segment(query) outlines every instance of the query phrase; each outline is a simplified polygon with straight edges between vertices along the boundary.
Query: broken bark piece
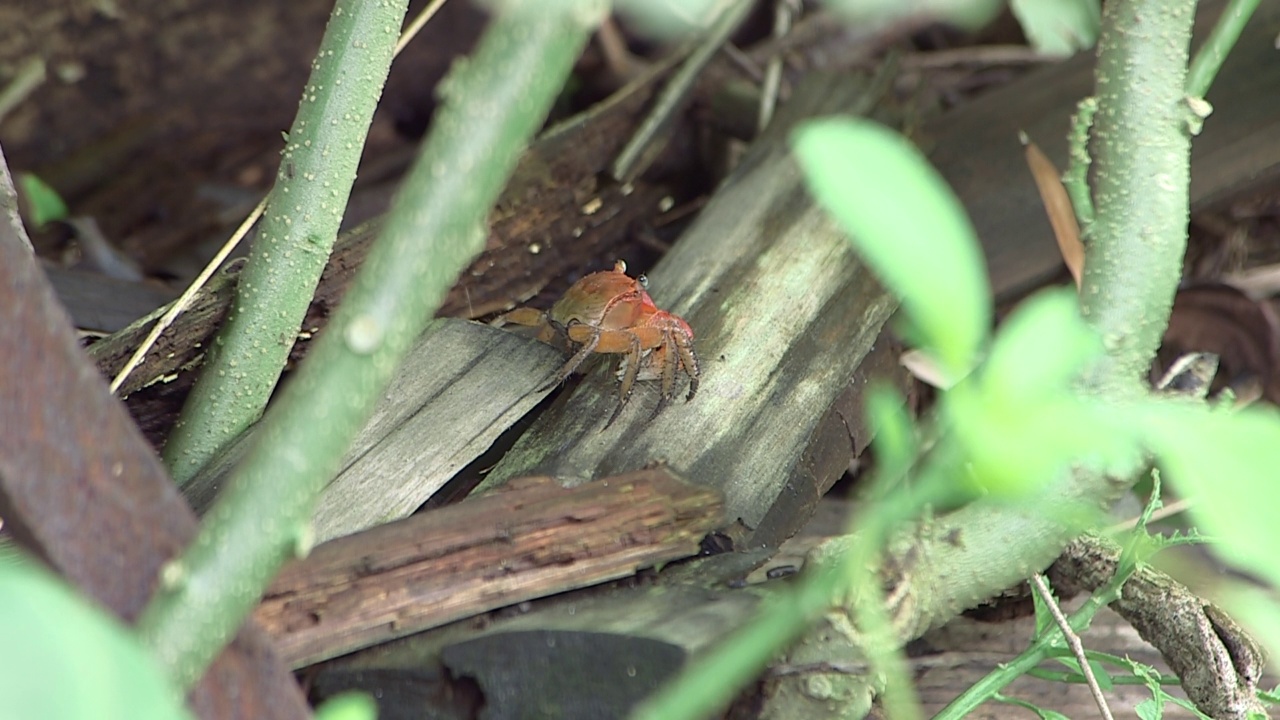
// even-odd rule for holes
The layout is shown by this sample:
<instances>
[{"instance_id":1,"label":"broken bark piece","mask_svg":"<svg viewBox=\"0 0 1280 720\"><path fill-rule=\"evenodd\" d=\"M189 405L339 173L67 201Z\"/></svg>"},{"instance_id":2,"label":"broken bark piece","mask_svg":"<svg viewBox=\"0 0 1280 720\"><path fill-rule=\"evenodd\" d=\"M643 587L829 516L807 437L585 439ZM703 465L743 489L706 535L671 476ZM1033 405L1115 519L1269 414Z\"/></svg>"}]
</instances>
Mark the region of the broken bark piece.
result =
<instances>
[{"instance_id":1,"label":"broken bark piece","mask_svg":"<svg viewBox=\"0 0 1280 720\"><path fill-rule=\"evenodd\" d=\"M271 632L286 662L297 667L515 603L630 575L640 568L696 554L701 538L723 523L723 507L718 494L680 480L661 467L606 479L575 490L565 490L549 478L524 478L504 490L319 545L308 558L287 565L270 588L253 617Z\"/></svg>"},{"instance_id":2,"label":"broken bark piece","mask_svg":"<svg viewBox=\"0 0 1280 720\"><path fill-rule=\"evenodd\" d=\"M1244 718L1256 713L1266 714L1256 694L1266 664L1265 654L1256 641L1221 609L1200 597L1168 575L1144 564L1125 582L1122 595L1110 607L1131 624L1142 638L1156 647L1180 679L1184 690L1201 711L1214 718ZM1083 536L1070 544L1049 571L1054 587L1064 592L1096 591L1114 577L1121 549L1115 542L1094 536Z\"/></svg>"}]
</instances>

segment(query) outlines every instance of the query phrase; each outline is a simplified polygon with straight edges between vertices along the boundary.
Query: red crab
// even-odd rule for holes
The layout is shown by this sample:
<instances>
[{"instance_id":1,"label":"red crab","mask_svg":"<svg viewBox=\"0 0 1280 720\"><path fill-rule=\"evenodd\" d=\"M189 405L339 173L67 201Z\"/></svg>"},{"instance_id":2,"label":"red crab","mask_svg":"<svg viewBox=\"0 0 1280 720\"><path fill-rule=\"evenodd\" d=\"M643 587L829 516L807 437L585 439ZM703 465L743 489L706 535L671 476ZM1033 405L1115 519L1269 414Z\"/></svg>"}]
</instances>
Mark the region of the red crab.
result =
<instances>
[{"instance_id":1,"label":"red crab","mask_svg":"<svg viewBox=\"0 0 1280 720\"><path fill-rule=\"evenodd\" d=\"M546 343L561 337L576 351L544 389L563 382L593 353L624 354L618 370L620 385L619 401L605 428L616 419L628 400L636 380L662 379L661 395L653 414L657 414L671 398L680 370L689 377L690 385L686 400L692 400L698 388L699 370L692 343L693 331L685 320L657 307L646 291L646 277L632 278L627 275L625 263L619 259L612 270L593 273L578 280L548 312L525 307L510 311L493 321L498 326L508 323L538 328L538 338Z\"/></svg>"}]
</instances>

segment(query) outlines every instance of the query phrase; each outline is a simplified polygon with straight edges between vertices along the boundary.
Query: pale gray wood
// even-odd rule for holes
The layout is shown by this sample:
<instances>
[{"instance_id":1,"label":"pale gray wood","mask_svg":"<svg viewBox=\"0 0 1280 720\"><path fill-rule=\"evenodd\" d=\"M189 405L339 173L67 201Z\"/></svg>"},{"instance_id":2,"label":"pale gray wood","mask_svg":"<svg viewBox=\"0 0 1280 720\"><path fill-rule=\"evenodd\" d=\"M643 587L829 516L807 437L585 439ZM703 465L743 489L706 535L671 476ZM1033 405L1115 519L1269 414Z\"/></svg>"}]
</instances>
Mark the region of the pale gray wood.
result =
<instances>
[{"instance_id":1,"label":"pale gray wood","mask_svg":"<svg viewBox=\"0 0 1280 720\"><path fill-rule=\"evenodd\" d=\"M748 528L756 528L788 486L806 471L800 458L820 420L869 351L896 304L857 259L843 235L809 197L786 143L784 118L770 135L756 142L750 155L650 275L650 291L658 305L688 319L702 367L701 389L690 403L679 399L651 421L650 412L657 400L653 383L644 383L614 426L603 428L618 399L612 368L591 373L566 402L557 403L532 426L481 485L483 491L520 475L549 474L569 485L636 469L655 461L667 462L679 476L724 491L728 518L740 518ZM862 85L848 77L815 78L802 87L786 110L793 118L855 107L863 97Z\"/></svg>"},{"instance_id":2,"label":"pale gray wood","mask_svg":"<svg viewBox=\"0 0 1280 720\"><path fill-rule=\"evenodd\" d=\"M338 537L409 515L461 469L490 447L497 437L528 412L547 394L537 391L564 362L565 356L550 346L474 322L450 319L437 321L410 354L344 459L342 469L320 497L313 519L318 542ZM200 511L209 504L252 439L252 431L242 438L211 468L197 476L184 491Z\"/></svg>"}]
</instances>

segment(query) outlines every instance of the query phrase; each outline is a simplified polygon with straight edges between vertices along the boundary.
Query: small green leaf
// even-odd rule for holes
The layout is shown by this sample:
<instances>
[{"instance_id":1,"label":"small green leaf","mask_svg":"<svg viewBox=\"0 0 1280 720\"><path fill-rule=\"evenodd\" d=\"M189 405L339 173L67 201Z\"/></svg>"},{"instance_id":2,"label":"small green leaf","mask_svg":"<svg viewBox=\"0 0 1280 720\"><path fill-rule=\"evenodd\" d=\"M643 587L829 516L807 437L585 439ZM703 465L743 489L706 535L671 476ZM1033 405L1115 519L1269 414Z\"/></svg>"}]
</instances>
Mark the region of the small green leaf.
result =
<instances>
[{"instance_id":1,"label":"small green leaf","mask_svg":"<svg viewBox=\"0 0 1280 720\"><path fill-rule=\"evenodd\" d=\"M1107 693L1114 689L1114 680L1105 666L1098 662L1090 659L1089 664L1095 679L1100 689Z\"/></svg>"},{"instance_id":2,"label":"small green leaf","mask_svg":"<svg viewBox=\"0 0 1280 720\"><path fill-rule=\"evenodd\" d=\"M1081 50L1092 48L1097 40L1100 27L1100 0L1011 0L1010 7L1031 44L1039 53L1056 56L1067 56Z\"/></svg>"},{"instance_id":3,"label":"small green leaf","mask_svg":"<svg viewBox=\"0 0 1280 720\"><path fill-rule=\"evenodd\" d=\"M1141 702L1135 708L1136 714L1143 720L1161 720L1162 716L1162 703L1154 699L1149 699Z\"/></svg>"},{"instance_id":4,"label":"small green leaf","mask_svg":"<svg viewBox=\"0 0 1280 720\"><path fill-rule=\"evenodd\" d=\"M1280 566L1275 561L1275 548L1280 546L1280 524L1275 522L1275 508L1280 507L1280 485L1275 482L1275 469L1280 466L1280 412L1255 406L1236 413L1213 412L1200 406L1177 404L1168 401L1148 404L1140 422L1150 447L1155 451L1168 479L1183 497L1195 499L1191 511L1199 528L1216 539L1215 547L1225 559L1276 584L1280 584Z\"/></svg>"},{"instance_id":5,"label":"small green leaf","mask_svg":"<svg viewBox=\"0 0 1280 720\"><path fill-rule=\"evenodd\" d=\"M315 720L374 720L377 716L377 704L369 694L362 692L347 692L335 696L327 700L317 708L314 716Z\"/></svg>"},{"instance_id":6,"label":"small green leaf","mask_svg":"<svg viewBox=\"0 0 1280 720\"><path fill-rule=\"evenodd\" d=\"M1033 586L1031 594L1033 602L1035 625L1034 633L1033 637L1038 638L1044 637L1046 633L1053 631L1056 625L1048 606L1041 594ZM1047 577L1045 581L1048 586Z\"/></svg>"},{"instance_id":7,"label":"small green leaf","mask_svg":"<svg viewBox=\"0 0 1280 720\"><path fill-rule=\"evenodd\" d=\"M153 660L129 632L32 562L0 563L0 645L12 651L0 654L0 704L6 717L55 720L166 719L191 717L184 707L181 694L172 687Z\"/></svg>"},{"instance_id":8,"label":"small green leaf","mask_svg":"<svg viewBox=\"0 0 1280 720\"><path fill-rule=\"evenodd\" d=\"M50 222L65 219L69 213L68 207L55 190L34 174L20 172L17 176L18 182L25 195L30 212L30 220L37 229Z\"/></svg>"},{"instance_id":9,"label":"small green leaf","mask_svg":"<svg viewBox=\"0 0 1280 720\"><path fill-rule=\"evenodd\" d=\"M900 299L928 350L952 377L960 378L971 369L988 335L992 312L985 267L973 229L955 195L917 149L901 135L871 121L852 118L829 118L807 122L795 131L792 140L797 159L817 200L838 221L867 263Z\"/></svg>"},{"instance_id":10,"label":"small green leaf","mask_svg":"<svg viewBox=\"0 0 1280 720\"><path fill-rule=\"evenodd\" d=\"M1068 290L1042 291L1025 302L1003 323L982 371L983 381L991 394L1008 402L1023 403L1035 396L1052 396L1061 393L1089 361L1101 356L1104 348L1096 333L1080 318L1075 293Z\"/></svg>"}]
</instances>

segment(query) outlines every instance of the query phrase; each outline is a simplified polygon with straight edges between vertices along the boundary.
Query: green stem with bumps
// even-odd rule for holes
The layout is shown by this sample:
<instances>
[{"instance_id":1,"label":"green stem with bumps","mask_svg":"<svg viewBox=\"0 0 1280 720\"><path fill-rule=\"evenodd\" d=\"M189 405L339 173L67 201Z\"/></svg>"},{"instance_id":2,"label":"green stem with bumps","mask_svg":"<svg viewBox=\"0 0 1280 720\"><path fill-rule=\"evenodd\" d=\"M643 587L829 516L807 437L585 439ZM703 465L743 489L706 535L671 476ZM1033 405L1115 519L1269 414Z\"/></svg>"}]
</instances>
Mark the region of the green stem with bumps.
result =
<instances>
[{"instance_id":1,"label":"green stem with bumps","mask_svg":"<svg viewBox=\"0 0 1280 720\"><path fill-rule=\"evenodd\" d=\"M494 19L472 58L458 65L442 87L444 99L431 134L389 214L382 233L330 325L264 422L261 434L220 499L209 512L193 545L165 572L166 582L138 621L138 632L183 686L190 686L244 620L283 561L307 551L310 518L315 498L332 477L351 438L368 417L404 355L423 330L458 275L484 247L484 221L524 146L542 123L603 9L599 0L509 0L498 5Z\"/></svg>"},{"instance_id":2,"label":"green stem with bumps","mask_svg":"<svg viewBox=\"0 0 1280 720\"><path fill-rule=\"evenodd\" d=\"M373 114L389 71L399 29L407 10L408 0L373 2L337 0L285 145L281 165L228 318L210 346L202 372L162 453L176 483L184 485L234 438L259 419L276 386L335 241Z\"/></svg>"}]
</instances>

